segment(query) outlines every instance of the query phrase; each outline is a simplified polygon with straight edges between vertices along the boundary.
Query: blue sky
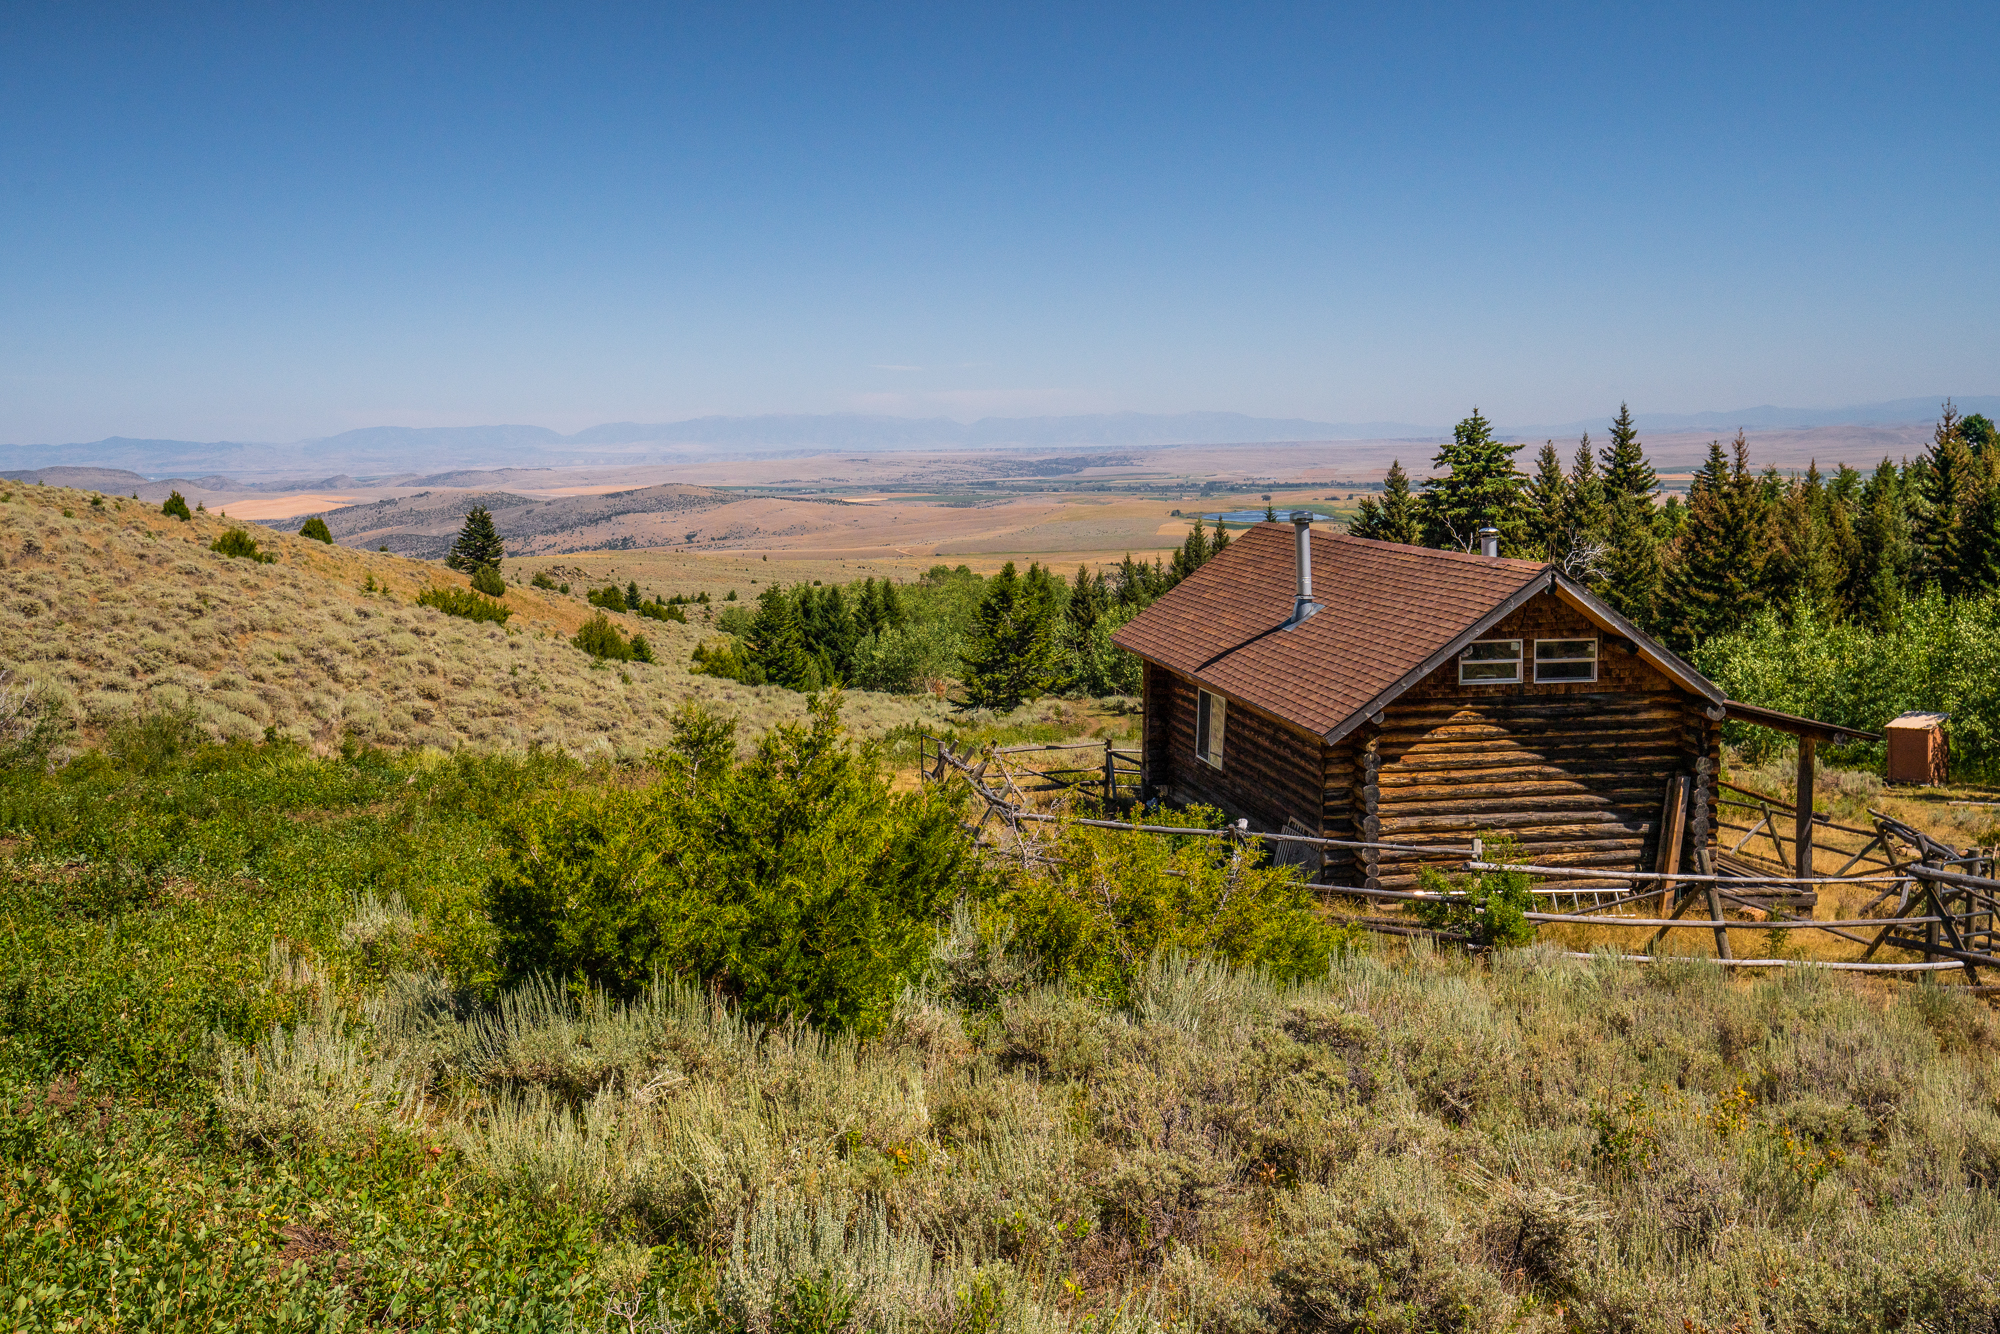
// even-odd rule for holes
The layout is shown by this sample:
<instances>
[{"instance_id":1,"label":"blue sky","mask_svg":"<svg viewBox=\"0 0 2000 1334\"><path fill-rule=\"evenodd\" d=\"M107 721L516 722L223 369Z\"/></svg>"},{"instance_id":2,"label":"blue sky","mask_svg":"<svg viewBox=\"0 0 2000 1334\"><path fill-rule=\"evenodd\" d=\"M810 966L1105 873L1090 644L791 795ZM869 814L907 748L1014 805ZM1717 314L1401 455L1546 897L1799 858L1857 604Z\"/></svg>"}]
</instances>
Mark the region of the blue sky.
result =
<instances>
[{"instance_id":1,"label":"blue sky","mask_svg":"<svg viewBox=\"0 0 2000 1334\"><path fill-rule=\"evenodd\" d=\"M0 441L85 440L108 434L293 440L368 424L589 423L722 413L864 411L969 417L1053 412L1227 410L1338 421L1450 422L1475 403L1502 422L1775 403L1822 406L1928 394L2000 392L1999 6L937 6L488 5L4 6L0 18Z\"/></svg>"}]
</instances>

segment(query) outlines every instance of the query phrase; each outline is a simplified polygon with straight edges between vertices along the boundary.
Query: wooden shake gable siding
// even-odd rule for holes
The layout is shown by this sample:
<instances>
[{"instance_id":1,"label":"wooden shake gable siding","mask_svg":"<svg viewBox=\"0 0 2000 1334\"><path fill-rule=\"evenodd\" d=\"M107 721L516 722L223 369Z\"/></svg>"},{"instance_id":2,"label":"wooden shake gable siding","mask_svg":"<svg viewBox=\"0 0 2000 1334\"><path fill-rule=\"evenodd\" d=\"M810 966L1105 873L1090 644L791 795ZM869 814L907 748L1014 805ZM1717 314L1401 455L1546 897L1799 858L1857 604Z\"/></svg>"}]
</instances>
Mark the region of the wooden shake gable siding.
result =
<instances>
[{"instance_id":1,"label":"wooden shake gable siding","mask_svg":"<svg viewBox=\"0 0 2000 1334\"><path fill-rule=\"evenodd\" d=\"M1552 592L1540 595L1480 635L1481 639L1520 639L1526 656L1522 682L1496 685L1461 684L1456 660L1434 671L1383 709L1383 722L1367 729L1361 745L1363 778L1354 810L1369 839L1460 845L1483 833L1511 836L1536 863L1634 870L1658 865L1660 826L1669 785L1676 774L1692 775L1719 743L1719 726L1705 718L1705 705ZM1537 639L1594 639L1599 646L1596 682L1535 683L1532 650ZM1422 861L1444 864L1464 858L1370 851L1363 860L1363 878L1370 887L1409 889ZM1689 821L1692 846L1705 846L1713 823L1711 777L1697 816Z\"/></svg>"},{"instance_id":2,"label":"wooden shake gable siding","mask_svg":"<svg viewBox=\"0 0 2000 1334\"><path fill-rule=\"evenodd\" d=\"M1315 615L1290 621L1297 544L1289 525L1257 525L1120 630L1114 640L1145 661L1145 782L1179 800L1211 804L1269 831L1314 826L1326 837L1461 847L1477 834L1512 835L1536 861L1623 870L1655 869L1670 795L1691 790L1679 859L1684 867L1713 837L1723 696L1716 687L1597 599L1544 564L1312 534ZM1328 857L1324 881L1407 888L1424 862L1458 863L1464 856L1372 849ZM1535 640L1590 640L1596 647L1595 680L1536 681ZM1522 641L1518 682L1460 681L1460 653L1489 640ZM1228 703L1221 767L1194 753L1198 698L1203 689Z\"/></svg>"}]
</instances>

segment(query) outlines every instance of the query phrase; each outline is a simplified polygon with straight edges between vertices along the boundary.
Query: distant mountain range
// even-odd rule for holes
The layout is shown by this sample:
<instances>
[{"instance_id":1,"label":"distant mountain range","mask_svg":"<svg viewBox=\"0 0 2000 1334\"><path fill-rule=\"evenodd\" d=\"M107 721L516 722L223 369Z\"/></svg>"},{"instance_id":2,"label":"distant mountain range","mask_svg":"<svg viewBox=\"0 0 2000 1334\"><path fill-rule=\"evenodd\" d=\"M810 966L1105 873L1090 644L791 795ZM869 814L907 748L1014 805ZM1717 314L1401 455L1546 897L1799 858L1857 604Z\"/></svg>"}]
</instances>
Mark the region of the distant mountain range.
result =
<instances>
[{"instance_id":1,"label":"distant mountain range","mask_svg":"<svg viewBox=\"0 0 2000 1334\"><path fill-rule=\"evenodd\" d=\"M475 467L669 463L700 457L805 454L829 451L1122 446L1441 438L1449 425L1396 422L1337 423L1205 412L1164 415L1135 413L983 419L967 424L948 419L843 414L706 417L670 423L609 423L566 434L532 425L363 428L320 439L286 443L109 438L87 443L0 445L0 477L53 466L125 469L151 477L226 472L239 478L393 473ZM1914 398L1836 409L1798 409L1767 406L1709 413L1637 415L1641 430L1658 432L1917 422L1935 418L1942 398ZM1503 434L1517 440L1604 430L1607 418L1556 424L1504 426ZM1958 399L1961 411L2000 415L2000 395Z\"/></svg>"}]
</instances>

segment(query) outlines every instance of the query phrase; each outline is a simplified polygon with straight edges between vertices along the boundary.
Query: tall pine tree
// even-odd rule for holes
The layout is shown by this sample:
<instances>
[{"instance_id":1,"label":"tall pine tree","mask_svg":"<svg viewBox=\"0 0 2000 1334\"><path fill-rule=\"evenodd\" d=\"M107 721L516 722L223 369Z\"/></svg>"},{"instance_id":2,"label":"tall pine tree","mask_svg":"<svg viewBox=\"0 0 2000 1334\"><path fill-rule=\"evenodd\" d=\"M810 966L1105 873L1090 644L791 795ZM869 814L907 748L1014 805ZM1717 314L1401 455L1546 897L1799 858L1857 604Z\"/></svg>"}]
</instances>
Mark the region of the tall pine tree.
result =
<instances>
[{"instance_id":1,"label":"tall pine tree","mask_svg":"<svg viewBox=\"0 0 2000 1334\"><path fill-rule=\"evenodd\" d=\"M1558 451L1550 439L1538 452L1536 470L1528 488L1526 503L1527 554L1533 558L1554 562L1560 561L1567 548L1566 533L1568 518L1569 487Z\"/></svg>"},{"instance_id":2,"label":"tall pine tree","mask_svg":"<svg viewBox=\"0 0 2000 1334\"><path fill-rule=\"evenodd\" d=\"M1768 527L1756 482L1749 470L1748 445L1740 431L1729 459L1719 441L1712 442L1706 462L1690 487L1687 516L1664 578L1660 614L1664 636L1673 647L1685 651L1748 620L1762 604Z\"/></svg>"},{"instance_id":3,"label":"tall pine tree","mask_svg":"<svg viewBox=\"0 0 2000 1334\"><path fill-rule=\"evenodd\" d=\"M1862 489L1860 497L1861 516L1857 534L1860 557L1853 571L1849 600L1860 622L1878 632L1892 630L1899 624L1912 566L1912 544L1904 491L1904 479L1893 461L1885 457Z\"/></svg>"},{"instance_id":4,"label":"tall pine tree","mask_svg":"<svg viewBox=\"0 0 2000 1334\"><path fill-rule=\"evenodd\" d=\"M1654 497L1658 478L1646 458L1627 404L1622 404L1612 428L1612 440L1601 453L1607 514L1607 553L1598 592L1617 610L1643 628L1653 627L1663 570L1655 532Z\"/></svg>"},{"instance_id":5,"label":"tall pine tree","mask_svg":"<svg viewBox=\"0 0 2000 1334\"><path fill-rule=\"evenodd\" d=\"M497 567L504 556L504 547L489 510L479 505L467 513L462 527L447 556L446 563L450 568L468 573L487 567Z\"/></svg>"},{"instance_id":6,"label":"tall pine tree","mask_svg":"<svg viewBox=\"0 0 2000 1334\"><path fill-rule=\"evenodd\" d=\"M1442 549L1477 551L1477 529L1489 525L1499 530L1503 554L1523 553L1526 539L1522 487L1527 479L1515 466L1513 456L1525 446L1505 444L1494 437L1490 423L1476 409L1453 428L1453 439L1433 458L1433 469L1443 469L1425 480L1416 507L1425 545Z\"/></svg>"},{"instance_id":7,"label":"tall pine tree","mask_svg":"<svg viewBox=\"0 0 2000 1334\"><path fill-rule=\"evenodd\" d=\"M974 618L972 646L960 657L963 670L963 697L958 707L1009 710L1048 691L1055 679L1052 625L1047 604L1021 581L1011 561L992 580Z\"/></svg>"},{"instance_id":8,"label":"tall pine tree","mask_svg":"<svg viewBox=\"0 0 2000 1334\"><path fill-rule=\"evenodd\" d=\"M1359 505L1357 516L1348 526L1349 535L1409 545L1419 544L1421 532L1415 516L1415 502L1411 492L1408 475L1398 460L1393 460L1385 478L1382 498L1379 503L1371 497L1364 497Z\"/></svg>"}]
</instances>

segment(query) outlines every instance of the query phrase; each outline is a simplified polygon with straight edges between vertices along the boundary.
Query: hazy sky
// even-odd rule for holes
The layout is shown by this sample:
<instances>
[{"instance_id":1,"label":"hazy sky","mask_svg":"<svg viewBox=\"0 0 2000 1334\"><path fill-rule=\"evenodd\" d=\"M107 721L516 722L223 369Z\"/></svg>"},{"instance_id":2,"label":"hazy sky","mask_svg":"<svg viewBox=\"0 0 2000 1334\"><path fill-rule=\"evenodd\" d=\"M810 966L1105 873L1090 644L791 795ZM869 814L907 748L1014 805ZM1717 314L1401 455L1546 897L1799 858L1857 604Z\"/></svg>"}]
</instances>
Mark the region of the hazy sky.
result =
<instances>
[{"instance_id":1,"label":"hazy sky","mask_svg":"<svg viewBox=\"0 0 2000 1334\"><path fill-rule=\"evenodd\" d=\"M1633 407L1660 412L2000 392L2000 5L1090 6L257 5L0 5L0 441L85 440L108 434L291 440L369 424L588 423L720 413L862 411L955 416L1212 409L1346 421L1450 422L1475 403L1500 421L1559 421Z\"/></svg>"}]
</instances>

